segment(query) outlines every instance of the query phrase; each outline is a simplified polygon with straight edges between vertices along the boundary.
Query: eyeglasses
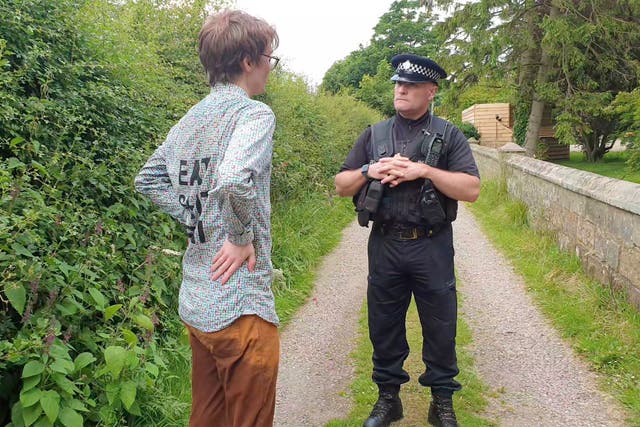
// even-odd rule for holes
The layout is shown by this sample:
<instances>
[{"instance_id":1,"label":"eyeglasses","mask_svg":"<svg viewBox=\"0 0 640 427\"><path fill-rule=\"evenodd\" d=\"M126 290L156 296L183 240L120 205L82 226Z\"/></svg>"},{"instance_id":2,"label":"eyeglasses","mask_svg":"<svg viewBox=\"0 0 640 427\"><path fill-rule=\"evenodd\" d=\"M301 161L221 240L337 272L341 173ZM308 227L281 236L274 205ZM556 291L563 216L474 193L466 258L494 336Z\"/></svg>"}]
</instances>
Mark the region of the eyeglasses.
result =
<instances>
[{"instance_id":1,"label":"eyeglasses","mask_svg":"<svg viewBox=\"0 0 640 427\"><path fill-rule=\"evenodd\" d=\"M280 58L278 57L272 56L265 54L261 54L261 55L266 57L269 58L269 62L270 68L271 70L275 69L278 64L280 60Z\"/></svg>"}]
</instances>

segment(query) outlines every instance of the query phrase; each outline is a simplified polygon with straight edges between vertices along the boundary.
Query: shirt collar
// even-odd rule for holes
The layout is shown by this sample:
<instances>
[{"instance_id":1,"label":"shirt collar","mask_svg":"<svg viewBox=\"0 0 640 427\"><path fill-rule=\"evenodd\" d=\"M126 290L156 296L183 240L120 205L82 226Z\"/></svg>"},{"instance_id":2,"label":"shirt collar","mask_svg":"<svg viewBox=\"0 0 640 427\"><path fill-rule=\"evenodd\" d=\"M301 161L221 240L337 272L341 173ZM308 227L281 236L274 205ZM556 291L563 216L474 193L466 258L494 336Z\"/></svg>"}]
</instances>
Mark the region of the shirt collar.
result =
<instances>
[{"instance_id":1,"label":"shirt collar","mask_svg":"<svg viewBox=\"0 0 640 427\"><path fill-rule=\"evenodd\" d=\"M241 88L241 87L229 82L217 82L211 89L210 93L221 94L237 95L244 97L249 97L245 90Z\"/></svg>"},{"instance_id":2,"label":"shirt collar","mask_svg":"<svg viewBox=\"0 0 640 427\"><path fill-rule=\"evenodd\" d=\"M428 110L424 115L419 118L414 120L405 118L398 113L396 113L396 122L403 126L407 127L412 128L419 126L425 127L429 124L430 114Z\"/></svg>"}]
</instances>

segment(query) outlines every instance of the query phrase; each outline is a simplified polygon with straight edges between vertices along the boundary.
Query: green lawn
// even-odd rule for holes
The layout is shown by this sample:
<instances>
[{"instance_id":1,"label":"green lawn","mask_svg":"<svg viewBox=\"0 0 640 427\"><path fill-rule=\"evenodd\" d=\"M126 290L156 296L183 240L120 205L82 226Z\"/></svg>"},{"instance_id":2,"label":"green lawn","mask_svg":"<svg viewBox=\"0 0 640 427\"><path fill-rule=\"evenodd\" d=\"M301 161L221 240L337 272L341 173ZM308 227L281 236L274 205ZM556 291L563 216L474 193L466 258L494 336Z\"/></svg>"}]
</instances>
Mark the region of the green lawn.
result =
<instances>
[{"instance_id":1,"label":"green lawn","mask_svg":"<svg viewBox=\"0 0 640 427\"><path fill-rule=\"evenodd\" d=\"M586 161L584 154L579 152L570 152L570 160L566 161L559 161L555 163L573 168L591 172L616 179L624 180L636 183L640 183L640 171L631 171L625 163L629 156L627 152L608 152L600 162L594 163Z\"/></svg>"}]
</instances>

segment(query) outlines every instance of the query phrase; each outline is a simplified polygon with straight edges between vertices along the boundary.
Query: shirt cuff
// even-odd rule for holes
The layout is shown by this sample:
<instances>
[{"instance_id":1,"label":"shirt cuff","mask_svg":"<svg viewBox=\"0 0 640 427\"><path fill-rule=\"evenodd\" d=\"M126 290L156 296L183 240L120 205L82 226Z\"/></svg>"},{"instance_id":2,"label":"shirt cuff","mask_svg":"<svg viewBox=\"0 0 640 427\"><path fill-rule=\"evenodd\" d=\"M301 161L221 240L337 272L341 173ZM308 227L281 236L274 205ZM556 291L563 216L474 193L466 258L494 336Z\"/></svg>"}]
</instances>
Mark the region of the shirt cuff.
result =
<instances>
[{"instance_id":1,"label":"shirt cuff","mask_svg":"<svg viewBox=\"0 0 640 427\"><path fill-rule=\"evenodd\" d=\"M254 234L251 228L246 228L244 232L240 234L229 234L228 239L231 243L237 246L244 246L250 243L254 240Z\"/></svg>"}]
</instances>

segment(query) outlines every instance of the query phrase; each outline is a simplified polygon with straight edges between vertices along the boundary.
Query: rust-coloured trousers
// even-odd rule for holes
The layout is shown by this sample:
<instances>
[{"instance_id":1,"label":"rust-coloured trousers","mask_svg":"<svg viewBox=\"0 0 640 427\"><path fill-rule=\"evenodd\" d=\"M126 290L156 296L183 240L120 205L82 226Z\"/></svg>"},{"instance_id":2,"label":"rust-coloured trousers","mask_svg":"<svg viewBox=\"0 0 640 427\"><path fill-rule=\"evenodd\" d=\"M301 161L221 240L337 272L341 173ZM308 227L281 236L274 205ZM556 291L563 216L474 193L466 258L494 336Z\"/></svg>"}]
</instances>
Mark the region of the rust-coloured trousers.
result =
<instances>
[{"instance_id":1,"label":"rust-coloured trousers","mask_svg":"<svg viewBox=\"0 0 640 427\"><path fill-rule=\"evenodd\" d=\"M226 329L209 333L200 331L188 325L192 354L192 409L189 427L269 427L273 425L276 383L279 360L279 337L277 327L255 315L248 315L239 318Z\"/></svg>"}]
</instances>

